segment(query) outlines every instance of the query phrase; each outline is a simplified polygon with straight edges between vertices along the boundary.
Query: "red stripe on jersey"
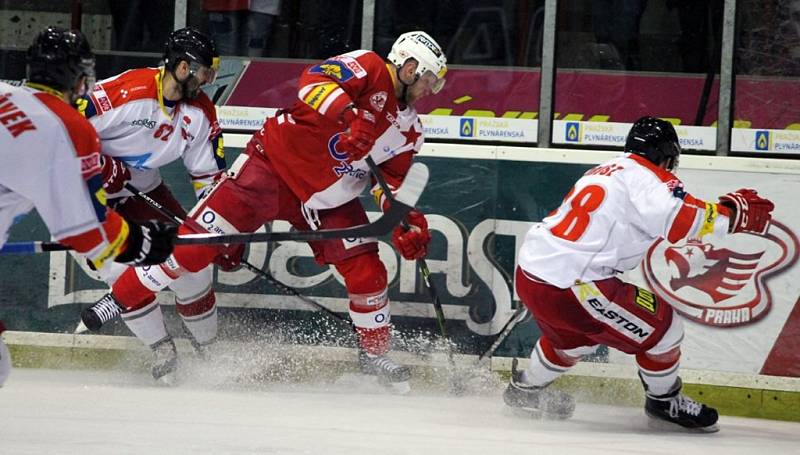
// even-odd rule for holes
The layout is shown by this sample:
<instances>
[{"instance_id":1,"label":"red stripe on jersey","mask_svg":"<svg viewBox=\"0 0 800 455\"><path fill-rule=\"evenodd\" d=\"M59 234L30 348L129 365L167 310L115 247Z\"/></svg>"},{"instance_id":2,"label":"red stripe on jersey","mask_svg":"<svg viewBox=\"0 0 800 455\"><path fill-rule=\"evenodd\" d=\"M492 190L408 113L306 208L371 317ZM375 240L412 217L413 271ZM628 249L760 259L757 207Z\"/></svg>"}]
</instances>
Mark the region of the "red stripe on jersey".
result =
<instances>
[{"instance_id":1,"label":"red stripe on jersey","mask_svg":"<svg viewBox=\"0 0 800 455\"><path fill-rule=\"evenodd\" d=\"M211 125L211 129L209 139L210 140L219 135L221 130L218 124L215 107L213 103L204 92L200 91L196 99L186 101L188 105L201 109Z\"/></svg>"},{"instance_id":2,"label":"red stripe on jersey","mask_svg":"<svg viewBox=\"0 0 800 455\"><path fill-rule=\"evenodd\" d=\"M684 198L684 203L695 207L705 209L706 202L695 197L687 193Z\"/></svg>"},{"instance_id":3,"label":"red stripe on jersey","mask_svg":"<svg viewBox=\"0 0 800 455\"><path fill-rule=\"evenodd\" d=\"M99 172L99 155L101 148L100 141L95 129L88 120L84 117L74 108L55 96L44 92L40 92L33 95L38 99L60 119L69 135L78 157L82 157L82 171L85 177L93 175L93 171ZM97 166L92 166L93 162ZM85 163L83 158L86 158Z\"/></svg>"},{"instance_id":4,"label":"red stripe on jersey","mask_svg":"<svg viewBox=\"0 0 800 455\"><path fill-rule=\"evenodd\" d=\"M59 243L70 246L79 253L85 253L94 249L98 246L104 243L115 244L120 235L125 221L114 211L108 210L105 221L100 228L93 229L82 233L59 240ZM126 244L128 239L124 239Z\"/></svg>"},{"instance_id":5,"label":"red stripe on jersey","mask_svg":"<svg viewBox=\"0 0 800 455\"><path fill-rule=\"evenodd\" d=\"M117 108L129 102L144 99L152 99L157 100L156 76L160 72L160 68L141 68L127 71L112 79L100 82L91 97L98 113L101 114L113 108ZM100 90L104 91L106 99L104 100L97 97ZM110 106L105 104L110 102Z\"/></svg>"},{"instance_id":6,"label":"red stripe on jersey","mask_svg":"<svg viewBox=\"0 0 800 455\"><path fill-rule=\"evenodd\" d=\"M675 243L687 236L694 223L697 213L697 208L683 203L678 213L673 221L669 231L667 240L672 243Z\"/></svg>"},{"instance_id":7,"label":"red stripe on jersey","mask_svg":"<svg viewBox=\"0 0 800 455\"><path fill-rule=\"evenodd\" d=\"M642 156L631 154L628 157L649 170L655 174L661 181L666 183L672 181L680 181L675 175L668 171L654 164Z\"/></svg>"}]
</instances>

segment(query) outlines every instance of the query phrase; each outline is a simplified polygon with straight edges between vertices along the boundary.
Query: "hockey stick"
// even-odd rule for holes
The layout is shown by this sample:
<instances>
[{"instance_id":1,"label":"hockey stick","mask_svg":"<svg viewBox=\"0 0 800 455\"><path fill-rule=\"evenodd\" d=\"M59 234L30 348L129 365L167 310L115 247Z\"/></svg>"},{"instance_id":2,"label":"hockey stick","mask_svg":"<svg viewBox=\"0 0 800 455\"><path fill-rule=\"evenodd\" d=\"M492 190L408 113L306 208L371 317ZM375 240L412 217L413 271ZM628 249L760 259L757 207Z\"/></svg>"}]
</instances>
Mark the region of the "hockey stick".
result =
<instances>
[{"instance_id":1,"label":"hockey stick","mask_svg":"<svg viewBox=\"0 0 800 455\"><path fill-rule=\"evenodd\" d=\"M351 328L353 327L352 323L348 320L319 303L308 297L303 295L296 289L281 282L265 271L243 259L242 258L241 263L243 267L270 283L281 291L298 298L308 304L327 314L335 319ZM162 215L181 225L185 221L155 200L129 183L125 183L125 188L132 193L144 201Z\"/></svg>"},{"instance_id":2,"label":"hockey stick","mask_svg":"<svg viewBox=\"0 0 800 455\"><path fill-rule=\"evenodd\" d=\"M461 395L465 389L465 385L462 378L459 377L458 369L455 363L452 343L447 333L445 319L442 307L437 292L430 279L430 271L424 258L418 258L416 263L420 271L431 299L435 312L437 321L442 339L447 343L447 352L448 362L452 370L450 377L450 391L457 395ZM392 193L390 188L383 177L381 170L370 156L367 156L365 160L378 184L390 202L389 211L397 202L397 197ZM404 217L400 225L406 230L411 229Z\"/></svg>"},{"instance_id":3,"label":"hockey stick","mask_svg":"<svg viewBox=\"0 0 800 455\"><path fill-rule=\"evenodd\" d=\"M516 310L505 324L496 338L490 347L478 357L476 363L478 363L486 357L490 357L508 336L514 328L518 324L525 318L524 313L528 310L523 304Z\"/></svg>"},{"instance_id":4,"label":"hockey stick","mask_svg":"<svg viewBox=\"0 0 800 455\"><path fill-rule=\"evenodd\" d=\"M397 195L397 202L375 222L349 228L306 231L224 234L191 234L178 237L175 241L175 245L204 244L245 243L279 241L311 241L342 238L375 237L387 234L404 219L407 214L412 210L428 180L428 169L422 163L414 163ZM32 254L46 252L71 250L71 247L55 242L29 241L27 242L9 242L0 249L0 254Z\"/></svg>"},{"instance_id":5,"label":"hockey stick","mask_svg":"<svg viewBox=\"0 0 800 455\"><path fill-rule=\"evenodd\" d=\"M448 338L443 310L436 290L430 279L430 272L424 257L416 260L418 266L432 301L436 316L438 327L443 338ZM365 160L377 182L391 203L389 209L396 203L397 197L393 195L380 170L377 165L371 157L367 156ZM404 217L401 224L407 231L410 227Z\"/></svg>"}]
</instances>

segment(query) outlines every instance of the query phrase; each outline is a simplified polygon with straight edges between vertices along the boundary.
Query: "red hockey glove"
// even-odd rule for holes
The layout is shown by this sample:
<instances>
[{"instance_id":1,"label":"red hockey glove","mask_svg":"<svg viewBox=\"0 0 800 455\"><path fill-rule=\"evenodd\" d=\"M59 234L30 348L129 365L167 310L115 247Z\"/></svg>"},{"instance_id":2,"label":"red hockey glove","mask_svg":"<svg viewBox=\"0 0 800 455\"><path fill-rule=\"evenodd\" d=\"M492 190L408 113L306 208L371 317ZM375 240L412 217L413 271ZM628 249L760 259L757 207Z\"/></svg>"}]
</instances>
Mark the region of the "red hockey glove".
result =
<instances>
[{"instance_id":1,"label":"red hockey glove","mask_svg":"<svg viewBox=\"0 0 800 455\"><path fill-rule=\"evenodd\" d=\"M228 272L234 271L236 269L240 266L243 258L245 247L245 243L239 243L237 244L231 244L228 246L223 248L221 252L216 256L213 262L222 270Z\"/></svg>"},{"instance_id":2,"label":"red hockey glove","mask_svg":"<svg viewBox=\"0 0 800 455\"><path fill-rule=\"evenodd\" d=\"M348 131L342 135L339 144L339 148L347 153L352 161L357 161L368 155L372 148L376 139L376 118L369 110L352 108L344 111L342 117L344 122L348 127Z\"/></svg>"},{"instance_id":3,"label":"red hockey glove","mask_svg":"<svg viewBox=\"0 0 800 455\"><path fill-rule=\"evenodd\" d=\"M774 208L774 204L767 199L758 196L756 190L750 189L741 189L724 195L719 198L720 203L731 211L729 233L736 233L740 232L764 234L768 228L772 217L771 212Z\"/></svg>"},{"instance_id":4,"label":"red hockey glove","mask_svg":"<svg viewBox=\"0 0 800 455\"><path fill-rule=\"evenodd\" d=\"M130 171L122 161L109 156L101 155L102 176L103 180L103 187L108 194L112 194L117 193L123 190L125 183L131 179Z\"/></svg>"},{"instance_id":5,"label":"red hockey glove","mask_svg":"<svg viewBox=\"0 0 800 455\"><path fill-rule=\"evenodd\" d=\"M399 226L393 231L392 238L393 244L398 252L407 260L414 260L424 258L427 253L427 246L431 238L427 222L424 215L420 212L416 210L412 210L406 217L410 228L406 230L403 226Z\"/></svg>"}]
</instances>

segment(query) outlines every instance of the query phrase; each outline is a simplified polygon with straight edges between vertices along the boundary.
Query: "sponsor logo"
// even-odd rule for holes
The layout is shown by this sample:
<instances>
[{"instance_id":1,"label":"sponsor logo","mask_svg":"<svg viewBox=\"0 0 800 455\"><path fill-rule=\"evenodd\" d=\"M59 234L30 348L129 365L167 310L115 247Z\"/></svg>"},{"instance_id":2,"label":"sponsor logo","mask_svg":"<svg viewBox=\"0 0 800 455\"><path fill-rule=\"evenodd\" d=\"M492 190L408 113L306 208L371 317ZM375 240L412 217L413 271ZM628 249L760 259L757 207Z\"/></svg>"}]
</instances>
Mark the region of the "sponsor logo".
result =
<instances>
[{"instance_id":1,"label":"sponsor logo","mask_svg":"<svg viewBox=\"0 0 800 455\"><path fill-rule=\"evenodd\" d=\"M144 118L140 119L131 121L131 126L137 126L144 127L148 129L153 129L156 125L156 121L148 119L149 118Z\"/></svg>"},{"instance_id":2,"label":"sponsor logo","mask_svg":"<svg viewBox=\"0 0 800 455\"><path fill-rule=\"evenodd\" d=\"M595 298L591 298L587 302L592 310L598 315L606 319L608 323L614 326L622 333L629 338L642 341L648 337L652 332L653 328L642 323L643 322L634 318L619 306L612 303L605 305L599 300ZM596 320L602 318L595 316Z\"/></svg>"},{"instance_id":3,"label":"sponsor logo","mask_svg":"<svg viewBox=\"0 0 800 455\"><path fill-rule=\"evenodd\" d=\"M464 137L475 137L475 122L473 118L461 118L459 126L459 136Z\"/></svg>"},{"instance_id":4,"label":"sponsor logo","mask_svg":"<svg viewBox=\"0 0 800 455\"><path fill-rule=\"evenodd\" d=\"M80 158L81 174L86 175L91 174L100 169L100 157L99 153L93 153L88 156L84 156Z\"/></svg>"},{"instance_id":5,"label":"sponsor logo","mask_svg":"<svg viewBox=\"0 0 800 455\"><path fill-rule=\"evenodd\" d=\"M97 98L98 103L101 111L104 112L110 111L112 108L111 104L109 100L106 96L102 96L102 97Z\"/></svg>"},{"instance_id":6,"label":"sponsor logo","mask_svg":"<svg viewBox=\"0 0 800 455\"><path fill-rule=\"evenodd\" d=\"M643 308L652 314L656 314L657 310L658 304L656 297L653 293L641 288L637 288L636 294L634 300L637 305Z\"/></svg>"},{"instance_id":7,"label":"sponsor logo","mask_svg":"<svg viewBox=\"0 0 800 455\"><path fill-rule=\"evenodd\" d=\"M771 309L773 298L768 284L768 280L785 272L798 260L798 242L796 234L774 219L766 235L740 234L709 243L698 240L691 240L682 245L672 245L662 240L651 246L644 260L644 272L646 280L659 299L667 302L683 315L701 324L719 327L733 327L749 324L767 315Z\"/></svg>"},{"instance_id":8,"label":"sponsor logo","mask_svg":"<svg viewBox=\"0 0 800 455\"><path fill-rule=\"evenodd\" d=\"M360 180L366 176L366 171L361 169L356 168L346 161L350 158L346 152L338 150L338 145L341 139L343 133L339 132L331 137L328 142L328 148L329 154L340 163L332 168L332 169L337 177L350 176Z\"/></svg>"},{"instance_id":9,"label":"sponsor logo","mask_svg":"<svg viewBox=\"0 0 800 455\"><path fill-rule=\"evenodd\" d=\"M565 132L565 141L573 143L581 143L581 124L578 122L567 122Z\"/></svg>"},{"instance_id":10,"label":"sponsor logo","mask_svg":"<svg viewBox=\"0 0 800 455\"><path fill-rule=\"evenodd\" d=\"M331 59L313 67L309 71L310 74L321 74L335 79L341 82L344 82L353 78L354 74L343 62Z\"/></svg>"},{"instance_id":11,"label":"sponsor logo","mask_svg":"<svg viewBox=\"0 0 800 455\"><path fill-rule=\"evenodd\" d=\"M388 98L387 92L381 91L374 94L370 97L370 105L378 112L382 111Z\"/></svg>"},{"instance_id":12,"label":"sponsor logo","mask_svg":"<svg viewBox=\"0 0 800 455\"><path fill-rule=\"evenodd\" d=\"M366 70L363 68L357 60L351 57L345 56L341 56L334 59L341 61L348 69L352 71L355 76L359 79L365 77L367 74Z\"/></svg>"},{"instance_id":13,"label":"sponsor logo","mask_svg":"<svg viewBox=\"0 0 800 455\"><path fill-rule=\"evenodd\" d=\"M374 238L346 238L342 240L343 245L346 250L362 245L371 243L375 243L377 240Z\"/></svg>"},{"instance_id":14,"label":"sponsor logo","mask_svg":"<svg viewBox=\"0 0 800 455\"><path fill-rule=\"evenodd\" d=\"M760 130L755 132L755 149L758 151L769 151L772 147L772 142L770 132L765 130Z\"/></svg>"},{"instance_id":15,"label":"sponsor logo","mask_svg":"<svg viewBox=\"0 0 800 455\"><path fill-rule=\"evenodd\" d=\"M338 145L342 137L343 133L340 132L335 134L329 139L328 144L328 149L329 153L335 160L339 161L343 161L347 160L349 156L346 152L338 150Z\"/></svg>"},{"instance_id":16,"label":"sponsor logo","mask_svg":"<svg viewBox=\"0 0 800 455\"><path fill-rule=\"evenodd\" d=\"M438 58L442 55L441 51L437 45L432 42L428 38L423 35L417 35L415 38L417 42L418 42L424 45Z\"/></svg>"}]
</instances>

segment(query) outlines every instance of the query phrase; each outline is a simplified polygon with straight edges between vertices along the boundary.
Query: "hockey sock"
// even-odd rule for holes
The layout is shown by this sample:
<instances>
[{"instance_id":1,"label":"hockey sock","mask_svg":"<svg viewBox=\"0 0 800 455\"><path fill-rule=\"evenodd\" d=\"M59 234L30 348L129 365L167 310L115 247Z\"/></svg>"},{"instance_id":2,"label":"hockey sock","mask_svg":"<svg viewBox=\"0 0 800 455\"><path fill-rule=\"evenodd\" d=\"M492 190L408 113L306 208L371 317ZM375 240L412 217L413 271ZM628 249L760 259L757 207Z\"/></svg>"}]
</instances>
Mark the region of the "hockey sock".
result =
<instances>
[{"instance_id":1,"label":"hockey sock","mask_svg":"<svg viewBox=\"0 0 800 455\"><path fill-rule=\"evenodd\" d=\"M153 299L143 307L129 312L124 313L120 316L124 322L134 335L146 345L151 346L168 337L163 317L162 311L158 303Z\"/></svg>"},{"instance_id":2,"label":"hockey sock","mask_svg":"<svg viewBox=\"0 0 800 455\"><path fill-rule=\"evenodd\" d=\"M388 294L385 269L376 252L358 255L336 264L337 269L344 278L350 299L349 313L359 335L359 342L362 349L369 354L376 355L385 354L389 349L391 331L389 326L390 316Z\"/></svg>"},{"instance_id":3,"label":"hockey sock","mask_svg":"<svg viewBox=\"0 0 800 455\"><path fill-rule=\"evenodd\" d=\"M181 299L176 297L176 309L195 342L200 345L204 345L214 340L217 335L218 324L217 313L215 303L215 294L213 290L208 290L205 294L193 300L182 302Z\"/></svg>"},{"instance_id":4,"label":"hockey sock","mask_svg":"<svg viewBox=\"0 0 800 455\"><path fill-rule=\"evenodd\" d=\"M665 353L659 354L655 354L648 352L640 353L636 355L636 362L639 368L640 377L645 386L646 390L650 395L657 396L664 395L673 390L674 386L678 379L678 371L680 355L680 348L675 348Z\"/></svg>"},{"instance_id":5,"label":"hockey sock","mask_svg":"<svg viewBox=\"0 0 800 455\"><path fill-rule=\"evenodd\" d=\"M522 380L527 384L539 387L547 385L566 372L577 363L579 357L572 357L567 355L562 351L555 348L547 337L541 336L531 354L529 366L523 373Z\"/></svg>"}]
</instances>

